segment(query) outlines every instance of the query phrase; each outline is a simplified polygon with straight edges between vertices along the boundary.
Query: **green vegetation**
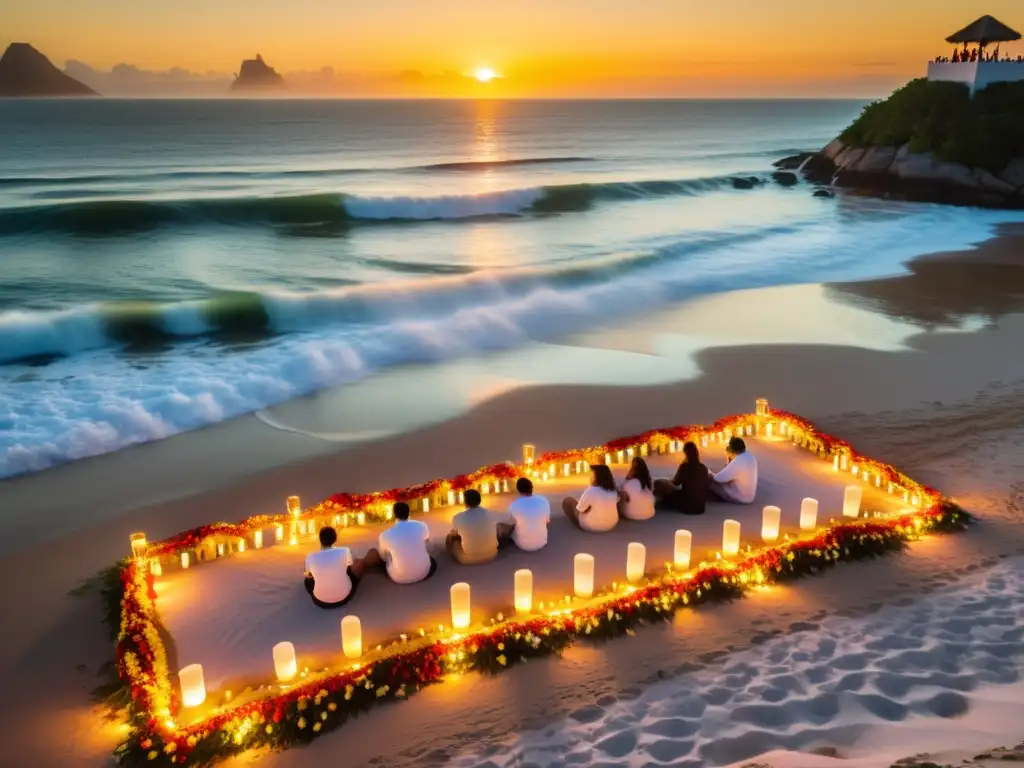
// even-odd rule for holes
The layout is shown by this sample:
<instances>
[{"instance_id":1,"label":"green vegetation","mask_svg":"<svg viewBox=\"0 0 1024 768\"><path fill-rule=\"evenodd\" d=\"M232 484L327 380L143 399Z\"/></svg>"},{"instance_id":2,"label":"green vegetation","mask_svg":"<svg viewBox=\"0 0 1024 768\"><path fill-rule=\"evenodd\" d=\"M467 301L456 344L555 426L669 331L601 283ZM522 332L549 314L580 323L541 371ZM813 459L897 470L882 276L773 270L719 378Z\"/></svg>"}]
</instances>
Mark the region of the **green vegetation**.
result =
<instances>
[{"instance_id":1,"label":"green vegetation","mask_svg":"<svg viewBox=\"0 0 1024 768\"><path fill-rule=\"evenodd\" d=\"M1024 156L1024 82L1001 83L990 85L970 98L968 88L963 84L916 79L894 92L888 99L870 104L840 138L844 143L856 146L901 146L908 143L910 151L916 153L932 152L939 159L987 169L998 175L1012 159Z\"/></svg>"}]
</instances>

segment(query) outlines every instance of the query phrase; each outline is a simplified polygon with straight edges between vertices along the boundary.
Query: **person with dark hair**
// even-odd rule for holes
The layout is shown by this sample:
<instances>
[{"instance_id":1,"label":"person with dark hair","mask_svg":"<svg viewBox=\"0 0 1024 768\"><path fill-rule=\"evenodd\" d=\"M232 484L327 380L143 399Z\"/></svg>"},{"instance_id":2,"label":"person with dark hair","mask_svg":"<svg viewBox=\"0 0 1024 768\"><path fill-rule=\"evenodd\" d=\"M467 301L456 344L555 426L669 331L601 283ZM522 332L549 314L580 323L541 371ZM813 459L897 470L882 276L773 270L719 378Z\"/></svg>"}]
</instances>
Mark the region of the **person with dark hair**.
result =
<instances>
[{"instance_id":1,"label":"person with dark hair","mask_svg":"<svg viewBox=\"0 0 1024 768\"><path fill-rule=\"evenodd\" d=\"M629 471L619 491L619 514L626 519L638 521L648 520L655 515L655 499L653 493L653 485L649 469L644 459L637 456L633 458Z\"/></svg>"},{"instance_id":2,"label":"person with dark hair","mask_svg":"<svg viewBox=\"0 0 1024 768\"><path fill-rule=\"evenodd\" d=\"M728 461L726 467L713 476L710 486L711 494L721 500L732 503L749 504L754 501L758 479L758 470L756 458L748 451L742 438L733 436L729 441L726 450Z\"/></svg>"},{"instance_id":3,"label":"person with dark hair","mask_svg":"<svg viewBox=\"0 0 1024 768\"><path fill-rule=\"evenodd\" d=\"M534 487L532 481L525 477L520 477L515 484L519 497L510 504L508 511L514 522L512 538L517 547L524 551L536 551L544 547L548 540L548 525L550 521L550 503L544 495L534 495Z\"/></svg>"},{"instance_id":4,"label":"person with dark hair","mask_svg":"<svg viewBox=\"0 0 1024 768\"><path fill-rule=\"evenodd\" d=\"M424 580L435 573L437 564L428 551L430 536L429 528L424 522L410 519L411 510L406 502L400 501L393 504L393 515L396 520L394 525L380 534L379 541L379 551L372 549L368 551L365 560L366 568L384 566L390 578L397 584L410 584Z\"/></svg>"},{"instance_id":5,"label":"person with dark hair","mask_svg":"<svg viewBox=\"0 0 1024 768\"><path fill-rule=\"evenodd\" d=\"M479 564L489 562L497 556L499 547L511 541L514 522L508 514L495 513L481 506L482 496L476 489L467 489L463 495L466 509L454 516L451 530L446 539L446 548L455 560L464 565Z\"/></svg>"},{"instance_id":6,"label":"person with dark hair","mask_svg":"<svg viewBox=\"0 0 1024 768\"><path fill-rule=\"evenodd\" d=\"M354 594L364 571L364 560L354 560L349 547L334 547L338 537L335 528L327 526L319 531L320 550L308 554L305 561L305 588L316 606L326 609L336 608L344 605L350 601Z\"/></svg>"},{"instance_id":7,"label":"person with dark hair","mask_svg":"<svg viewBox=\"0 0 1024 768\"><path fill-rule=\"evenodd\" d=\"M619 494L610 468L603 464L595 464L590 466L592 474L592 483L584 492L578 501L572 497L565 498L562 503L562 509L572 522L582 529L589 532L607 532L614 528L619 519L618 506Z\"/></svg>"},{"instance_id":8,"label":"person with dark hair","mask_svg":"<svg viewBox=\"0 0 1024 768\"><path fill-rule=\"evenodd\" d=\"M689 440L683 447L684 459L679 465L672 480L658 479L654 485L654 494L657 500L657 506L689 515L700 515L705 513L711 478L711 472L701 461L697 444Z\"/></svg>"}]
</instances>

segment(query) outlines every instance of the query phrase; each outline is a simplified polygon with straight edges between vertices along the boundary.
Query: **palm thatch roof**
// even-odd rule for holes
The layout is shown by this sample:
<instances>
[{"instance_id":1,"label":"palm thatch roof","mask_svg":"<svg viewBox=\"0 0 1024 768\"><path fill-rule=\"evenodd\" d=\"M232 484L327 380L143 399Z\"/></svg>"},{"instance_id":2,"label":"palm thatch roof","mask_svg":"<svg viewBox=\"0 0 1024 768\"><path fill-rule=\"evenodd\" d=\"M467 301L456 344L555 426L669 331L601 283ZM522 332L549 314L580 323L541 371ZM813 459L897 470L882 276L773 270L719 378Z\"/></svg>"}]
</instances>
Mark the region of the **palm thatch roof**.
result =
<instances>
[{"instance_id":1,"label":"palm thatch roof","mask_svg":"<svg viewBox=\"0 0 1024 768\"><path fill-rule=\"evenodd\" d=\"M1021 39L1021 34L1008 27L990 15L985 15L963 29L945 39L948 43L978 43L983 46L992 43L1015 41Z\"/></svg>"}]
</instances>

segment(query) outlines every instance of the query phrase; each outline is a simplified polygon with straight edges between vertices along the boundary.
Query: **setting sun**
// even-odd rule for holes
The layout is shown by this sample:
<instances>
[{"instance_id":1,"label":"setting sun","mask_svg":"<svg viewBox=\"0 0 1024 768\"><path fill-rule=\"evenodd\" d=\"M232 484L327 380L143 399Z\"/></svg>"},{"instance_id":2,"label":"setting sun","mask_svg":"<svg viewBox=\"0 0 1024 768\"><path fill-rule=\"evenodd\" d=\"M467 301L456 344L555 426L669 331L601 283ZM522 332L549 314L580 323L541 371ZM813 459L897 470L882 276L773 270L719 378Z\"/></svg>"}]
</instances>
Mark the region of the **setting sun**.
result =
<instances>
[{"instance_id":1,"label":"setting sun","mask_svg":"<svg viewBox=\"0 0 1024 768\"><path fill-rule=\"evenodd\" d=\"M476 80L482 83L488 83L497 77L497 73L493 69L484 67L486 68L480 68L475 71L474 76Z\"/></svg>"}]
</instances>

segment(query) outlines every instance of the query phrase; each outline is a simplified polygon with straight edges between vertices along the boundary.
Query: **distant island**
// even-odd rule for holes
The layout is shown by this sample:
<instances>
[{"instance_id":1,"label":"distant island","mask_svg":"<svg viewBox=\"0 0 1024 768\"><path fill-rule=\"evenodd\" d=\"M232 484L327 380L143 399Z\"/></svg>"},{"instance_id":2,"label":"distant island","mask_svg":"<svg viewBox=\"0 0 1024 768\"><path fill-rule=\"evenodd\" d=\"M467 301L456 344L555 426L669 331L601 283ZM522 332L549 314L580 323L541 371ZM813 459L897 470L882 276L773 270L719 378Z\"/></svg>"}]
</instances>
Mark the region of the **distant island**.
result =
<instances>
[{"instance_id":1,"label":"distant island","mask_svg":"<svg viewBox=\"0 0 1024 768\"><path fill-rule=\"evenodd\" d=\"M239 73L231 86L231 91L243 91L276 90L284 87L284 79L276 70L265 63L261 55L257 54L255 59L243 60Z\"/></svg>"},{"instance_id":2,"label":"distant island","mask_svg":"<svg viewBox=\"0 0 1024 768\"><path fill-rule=\"evenodd\" d=\"M88 86L62 72L50 62L48 58L27 43L11 43L0 60L0 97L72 97L93 96L100 95Z\"/></svg>"}]
</instances>

